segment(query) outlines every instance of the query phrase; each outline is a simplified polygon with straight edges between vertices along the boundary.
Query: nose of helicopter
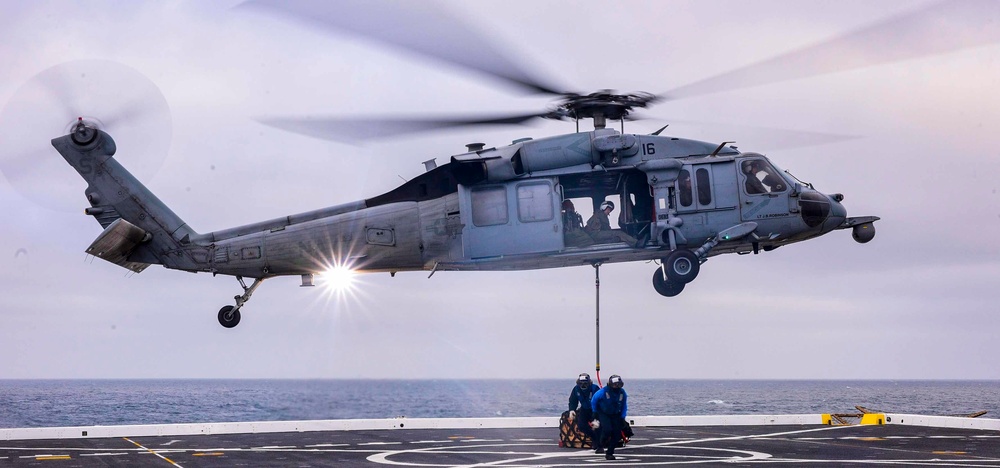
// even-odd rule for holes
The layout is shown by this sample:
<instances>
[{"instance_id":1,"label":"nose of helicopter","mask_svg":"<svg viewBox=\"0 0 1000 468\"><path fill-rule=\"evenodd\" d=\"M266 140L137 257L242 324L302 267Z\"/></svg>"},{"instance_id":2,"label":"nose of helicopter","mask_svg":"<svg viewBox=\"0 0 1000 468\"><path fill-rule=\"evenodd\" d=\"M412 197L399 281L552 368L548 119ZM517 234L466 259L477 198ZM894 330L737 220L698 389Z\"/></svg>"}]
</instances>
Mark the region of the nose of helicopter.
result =
<instances>
[{"instance_id":1,"label":"nose of helicopter","mask_svg":"<svg viewBox=\"0 0 1000 468\"><path fill-rule=\"evenodd\" d=\"M824 234L838 228L845 222L847 215L846 208L840 203L843 199L843 195L839 194L827 195L815 190L808 189L801 192L799 203L801 216L806 225L820 234Z\"/></svg>"},{"instance_id":2,"label":"nose of helicopter","mask_svg":"<svg viewBox=\"0 0 1000 468\"><path fill-rule=\"evenodd\" d=\"M834 194L832 195L826 195L830 202L830 211L829 215L823 224L823 233L836 229L844 223L847 217L847 209L840 203L843 199L843 195L839 194Z\"/></svg>"}]
</instances>

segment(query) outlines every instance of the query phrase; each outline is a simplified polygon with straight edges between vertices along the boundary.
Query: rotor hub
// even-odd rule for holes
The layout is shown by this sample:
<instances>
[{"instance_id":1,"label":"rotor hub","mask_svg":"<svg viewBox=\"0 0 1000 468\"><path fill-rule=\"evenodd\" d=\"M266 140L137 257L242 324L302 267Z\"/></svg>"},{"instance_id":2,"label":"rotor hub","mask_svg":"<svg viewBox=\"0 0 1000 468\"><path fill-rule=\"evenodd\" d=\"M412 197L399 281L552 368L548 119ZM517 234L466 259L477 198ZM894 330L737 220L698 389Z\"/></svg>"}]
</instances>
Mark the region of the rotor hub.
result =
<instances>
[{"instance_id":1,"label":"rotor hub","mask_svg":"<svg viewBox=\"0 0 1000 468\"><path fill-rule=\"evenodd\" d=\"M71 133L71 137L74 143L81 146L87 145L93 142L97 136L97 130L80 116L77 121L73 126Z\"/></svg>"},{"instance_id":2,"label":"rotor hub","mask_svg":"<svg viewBox=\"0 0 1000 468\"><path fill-rule=\"evenodd\" d=\"M563 111L565 116L577 119L586 118L620 120L625 118L636 108L644 108L658 99L656 95L645 93L615 94L610 89L585 95L570 94L565 96L562 103L558 105L558 110Z\"/></svg>"}]
</instances>

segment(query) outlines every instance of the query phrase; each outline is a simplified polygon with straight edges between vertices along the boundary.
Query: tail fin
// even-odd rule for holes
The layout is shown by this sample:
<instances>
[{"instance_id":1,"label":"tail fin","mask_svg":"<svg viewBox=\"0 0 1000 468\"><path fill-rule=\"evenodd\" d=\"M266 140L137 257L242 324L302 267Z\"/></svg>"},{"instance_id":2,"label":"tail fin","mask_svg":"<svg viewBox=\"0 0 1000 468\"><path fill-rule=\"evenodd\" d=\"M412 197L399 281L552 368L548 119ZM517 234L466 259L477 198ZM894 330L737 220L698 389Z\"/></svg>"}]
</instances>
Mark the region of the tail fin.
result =
<instances>
[{"instance_id":1,"label":"tail fin","mask_svg":"<svg viewBox=\"0 0 1000 468\"><path fill-rule=\"evenodd\" d=\"M88 249L89 253L139 273L150 264L161 264L167 267L192 271L203 269L204 262L195 261L201 251L188 243L197 234L112 157L116 151L116 144L106 132L80 125L69 135L53 139L52 144L62 156L89 184L85 193L91 207L84 212L95 217L105 230Z\"/></svg>"}]
</instances>

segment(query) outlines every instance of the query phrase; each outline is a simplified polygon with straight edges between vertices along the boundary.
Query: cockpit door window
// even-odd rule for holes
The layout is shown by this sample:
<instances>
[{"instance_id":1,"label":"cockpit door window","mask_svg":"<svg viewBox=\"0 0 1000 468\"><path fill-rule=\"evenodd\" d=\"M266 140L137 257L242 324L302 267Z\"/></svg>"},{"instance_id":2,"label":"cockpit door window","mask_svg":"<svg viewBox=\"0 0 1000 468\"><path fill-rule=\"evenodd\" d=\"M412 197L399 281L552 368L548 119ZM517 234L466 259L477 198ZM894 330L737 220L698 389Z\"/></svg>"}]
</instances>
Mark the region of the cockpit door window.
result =
<instances>
[{"instance_id":1,"label":"cockpit door window","mask_svg":"<svg viewBox=\"0 0 1000 468\"><path fill-rule=\"evenodd\" d=\"M745 191L748 195L759 195L763 194L784 192L788 186L787 182L769 162L764 159L750 159L742 161L740 165L742 174L745 179L744 187Z\"/></svg>"}]
</instances>

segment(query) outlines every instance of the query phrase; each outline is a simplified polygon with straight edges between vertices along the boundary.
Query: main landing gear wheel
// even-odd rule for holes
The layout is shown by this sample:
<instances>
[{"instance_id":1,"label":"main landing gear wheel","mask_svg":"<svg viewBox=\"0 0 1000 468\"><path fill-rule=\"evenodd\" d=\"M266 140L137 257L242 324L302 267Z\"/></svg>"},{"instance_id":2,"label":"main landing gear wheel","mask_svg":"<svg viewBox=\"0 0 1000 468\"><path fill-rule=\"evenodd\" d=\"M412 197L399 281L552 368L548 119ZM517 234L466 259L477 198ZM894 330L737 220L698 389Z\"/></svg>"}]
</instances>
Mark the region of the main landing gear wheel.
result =
<instances>
[{"instance_id":1,"label":"main landing gear wheel","mask_svg":"<svg viewBox=\"0 0 1000 468\"><path fill-rule=\"evenodd\" d=\"M230 304L221 308L218 314L218 319L221 325L226 328L232 328L239 324L241 317L240 311Z\"/></svg>"},{"instance_id":2,"label":"main landing gear wheel","mask_svg":"<svg viewBox=\"0 0 1000 468\"><path fill-rule=\"evenodd\" d=\"M679 294L683 291L685 284L663 279L662 269L655 269L652 280L654 289L661 295L667 297L673 297Z\"/></svg>"},{"instance_id":3,"label":"main landing gear wheel","mask_svg":"<svg viewBox=\"0 0 1000 468\"><path fill-rule=\"evenodd\" d=\"M664 262L664 267L669 280L676 283L686 284L694 280L697 276L700 270L700 263L698 258L692 251L686 250L677 250L671 253Z\"/></svg>"},{"instance_id":4,"label":"main landing gear wheel","mask_svg":"<svg viewBox=\"0 0 1000 468\"><path fill-rule=\"evenodd\" d=\"M226 328L234 328L240 321L240 310L245 303L248 302L253 293L265 278L265 277L254 279L252 285L248 287L245 282L242 276L237 276L236 278L244 290L244 294L234 297L236 305L228 305L221 308L218 314L218 319L221 325Z\"/></svg>"}]
</instances>

